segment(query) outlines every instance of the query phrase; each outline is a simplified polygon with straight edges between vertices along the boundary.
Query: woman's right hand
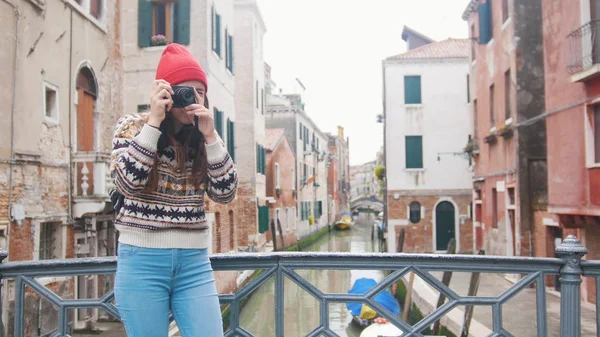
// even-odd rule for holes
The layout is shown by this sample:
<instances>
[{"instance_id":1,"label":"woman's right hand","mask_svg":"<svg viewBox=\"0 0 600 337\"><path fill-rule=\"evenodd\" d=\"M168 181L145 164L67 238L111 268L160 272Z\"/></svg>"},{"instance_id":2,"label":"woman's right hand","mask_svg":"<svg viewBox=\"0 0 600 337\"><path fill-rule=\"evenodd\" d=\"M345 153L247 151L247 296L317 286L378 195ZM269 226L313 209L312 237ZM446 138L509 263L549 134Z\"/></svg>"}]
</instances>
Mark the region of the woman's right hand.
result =
<instances>
[{"instance_id":1,"label":"woman's right hand","mask_svg":"<svg viewBox=\"0 0 600 337\"><path fill-rule=\"evenodd\" d=\"M155 80L153 84L153 90L151 96L151 109L148 124L157 128L159 128L162 122L165 118L167 113L173 105L172 96L174 93L169 83L163 80Z\"/></svg>"}]
</instances>

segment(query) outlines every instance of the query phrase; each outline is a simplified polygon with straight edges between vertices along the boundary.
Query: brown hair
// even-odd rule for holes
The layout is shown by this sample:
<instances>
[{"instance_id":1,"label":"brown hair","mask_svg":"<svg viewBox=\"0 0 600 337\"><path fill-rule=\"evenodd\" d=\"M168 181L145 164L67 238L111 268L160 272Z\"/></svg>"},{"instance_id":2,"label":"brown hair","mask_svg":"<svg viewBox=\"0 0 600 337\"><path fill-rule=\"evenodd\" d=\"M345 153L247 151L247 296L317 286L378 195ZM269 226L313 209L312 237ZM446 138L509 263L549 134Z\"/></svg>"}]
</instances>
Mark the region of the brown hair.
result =
<instances>
[{"instance_id":1,"label":"brown hair","mask_svg":"<svg viewBox=\"0 0 600 337\"><path fill-rule=\"evenodd\" d=\"M157 190L159 178L158 173L159 157L162 151L169 145L174 147L175 155L175 159L178 165L178 171L186 173L189 180L191 180L195 189L198 189L203 182L207 179L207 155L204 137L195 126L186 130L181 131L183 138L178 140L175 128L175 121L171 114L167 114L165 120L161 123L160 128L162 134L158 142L158 150L155 156L154 166L150 173L149 179L145 187L144 192L152 192ZM190 161L190 149L194 149L194 155L192 161L192 168L191 173L187 173L186 166L186 162ZM208 100L205 96L204 105L208 110Z\"/></svg>"}]
</instances>

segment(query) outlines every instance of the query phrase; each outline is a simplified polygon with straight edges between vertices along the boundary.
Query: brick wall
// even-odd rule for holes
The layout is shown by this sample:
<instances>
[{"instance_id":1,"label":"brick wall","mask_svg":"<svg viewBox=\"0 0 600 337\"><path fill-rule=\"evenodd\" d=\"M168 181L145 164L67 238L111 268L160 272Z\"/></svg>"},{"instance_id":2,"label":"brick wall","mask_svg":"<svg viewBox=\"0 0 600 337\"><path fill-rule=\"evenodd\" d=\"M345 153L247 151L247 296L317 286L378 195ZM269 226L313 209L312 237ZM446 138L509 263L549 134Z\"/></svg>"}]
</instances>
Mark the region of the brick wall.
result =
<instances>
[{"instance_id":1,"label":"brick wall","mask_svg":"<svg viewBox=\"0 0 600 337\"><path fill-rule=\"evenodd\" d=\"M456 249L461 252L468 252L472 251L473 243L473 229L472 220L467 217L468 206L471 202L471 194L469 193L447 197L443 194L424 196L411 196L401 195L399 199L394 199L393 195L401 191L388 191L388 208L390 225L395 220L404 220L408 221L408 225L396 226L396 242L400 231L403 227L406 231L404 242L404 252L411 252L418 253L434 251L434 233L433 229L434 225L435 207L438 202L446 200L456 205L455 211L459 215L458 230L455 234L460 246ZM415 201L425 208L425 213L418 223L414 224L408 220L408 206Z\"/></svg>"},{"instance_id":2,"label":"brick wall","mask_svg":"<svg viewBox=\"0 0 600 337\"><path fill-rule=\"evenodd\" d=\"M231 241L236 242L235 211L237 208L237 200L235 200L225 206L208 200L209 207L207 209L207 214L209 211L215 214L215 220L212 227L212 241L213 253L219 253L228 252L237 248L231 245Z\"/></svg>"}]
</instances>

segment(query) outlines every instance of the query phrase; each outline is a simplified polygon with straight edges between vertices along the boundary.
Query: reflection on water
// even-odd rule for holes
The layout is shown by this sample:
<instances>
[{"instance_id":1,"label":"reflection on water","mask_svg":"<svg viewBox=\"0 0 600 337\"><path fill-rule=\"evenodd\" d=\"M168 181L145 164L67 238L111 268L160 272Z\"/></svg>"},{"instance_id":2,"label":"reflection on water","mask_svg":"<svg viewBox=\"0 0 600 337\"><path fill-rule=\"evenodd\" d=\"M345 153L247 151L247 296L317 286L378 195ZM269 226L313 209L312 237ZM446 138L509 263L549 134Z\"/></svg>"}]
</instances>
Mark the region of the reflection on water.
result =
<instances>
[{"instance_id":1,"label":"reflection on water","mask_svg":"<svg viewBox=\"0 0 600 337\"><path fill-rule=\"evenodd\" d=\"M284 284L284 309L284 336L289 337L301 337L306 335L319 325L319 302L291 281L286 278ZM245 305L240 315L240 325L255 336L266 337L275 335L274 286L274 281L271 279L255 292ZM352 230L343 232L333 231L305 249L305 251L360 252L372 252L379 248L377 243L371 241L371 225L367 223L357 223ZM383 279L383 271L343 270L296 270L296 272L323 292L330 293L346 293L356 279L364 277L372 278L378 282ZM359 337L361 331L351 323L352 317L344 303L332 303L329 308L329 321L330 329L343 337Z\"/></svg>"}]
</instances>

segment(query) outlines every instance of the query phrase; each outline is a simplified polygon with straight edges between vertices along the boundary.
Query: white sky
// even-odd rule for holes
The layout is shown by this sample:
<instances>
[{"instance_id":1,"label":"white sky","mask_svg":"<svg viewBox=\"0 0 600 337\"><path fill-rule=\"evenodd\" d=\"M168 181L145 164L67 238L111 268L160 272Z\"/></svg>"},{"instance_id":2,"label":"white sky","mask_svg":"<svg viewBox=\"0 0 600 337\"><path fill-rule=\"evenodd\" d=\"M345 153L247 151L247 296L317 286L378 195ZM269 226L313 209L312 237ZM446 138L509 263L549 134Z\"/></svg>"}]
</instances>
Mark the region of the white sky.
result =
<instances>
[{"instance_id":1,"label":"white sky","mask_svg":"<svg viewBox=\"0 0 600 337\"><path fill-rule=\"evenodd\" d=\"M293 79L299 78L307 88L305 95L306 111L324 132L337 133L337 125L345 127L345 136L350 136L350 163L354 165L374 160L376 153L383 144L383 125L376 122L376 115L382 113L382 74L381 63L384 58L407 51L401 36L402 28L406 25L436 40L468 37L468 27L461 17L470 0L372 0L368 1L348 0L257 0L267 27L267 32L264 39L264 59L272 68L272 77L279 87L291 92Z\"/></svg>"}]
</instances>

